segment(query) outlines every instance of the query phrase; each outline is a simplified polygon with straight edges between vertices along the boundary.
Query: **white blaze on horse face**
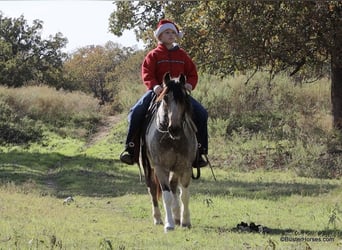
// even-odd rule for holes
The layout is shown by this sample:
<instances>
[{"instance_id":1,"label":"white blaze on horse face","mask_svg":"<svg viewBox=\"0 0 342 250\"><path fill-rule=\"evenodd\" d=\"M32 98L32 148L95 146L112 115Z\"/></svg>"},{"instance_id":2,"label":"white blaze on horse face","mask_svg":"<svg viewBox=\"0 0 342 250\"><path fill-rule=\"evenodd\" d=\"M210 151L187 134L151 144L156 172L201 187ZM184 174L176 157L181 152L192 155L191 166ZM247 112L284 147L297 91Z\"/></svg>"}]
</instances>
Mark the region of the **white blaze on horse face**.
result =
<instances>
[{"instance_id":1,"label":"white blaze on horse face","mask_svg":"<svg viewBox=\"0 0 342 250\"><path fill-rule=\"evenodd\" d=\"M173 96L172 94L168 94L168 102L166 103L168 111L167 110L168 116L168 128L171 128L172 126L173 120L173 116L175 116L175 111L173 110L177 109L177 107L173 100Z\"/></svg>"},{"instance_id":2,"label":"white blaze on horse face","mask_svg":"<svg viewBox=\"0 0 342 250\"><path fill-rule=\"evenodd\" d=\"M181 129L182 127L183 116L184 110L182 110L182 105L177 105L177 103L173 100L173 96L172 95L169 97L168 110L168 128L175 129Z\"/></svg>"}]
</instances>

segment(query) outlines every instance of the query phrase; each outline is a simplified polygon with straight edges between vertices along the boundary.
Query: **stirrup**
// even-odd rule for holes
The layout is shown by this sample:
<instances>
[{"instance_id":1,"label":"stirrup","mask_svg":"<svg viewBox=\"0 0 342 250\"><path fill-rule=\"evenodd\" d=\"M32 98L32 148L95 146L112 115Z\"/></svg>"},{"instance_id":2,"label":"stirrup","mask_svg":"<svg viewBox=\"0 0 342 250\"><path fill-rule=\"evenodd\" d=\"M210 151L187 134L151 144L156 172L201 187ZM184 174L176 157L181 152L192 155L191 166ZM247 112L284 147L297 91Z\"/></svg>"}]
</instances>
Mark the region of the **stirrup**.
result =
<instances>
[{"instance_id":1,"label":"stirrup","mask_svg":"<svg viewBox=\"0 0 342 250\"><path fill-rule=\"evenodd\" d=\"M213 170L212 166L209 160L207 155L205 154L202 155L206 158L206 162L208 166L209 165L212 175L215 181L217 181L216 177ZM197 173L196 177L192 171L192 179L196 179L195 180L200 178L201 174L201 172L200 167L195 167L193 168L197 168Z\"/></svg>"},{"instance_id":2,"label":"stirrup","mask_svg":"<svg viewBox=\"0 0 342 250\"><path fill-rule=\"evenodd\" d=\"M134 156L127 151L126 150L124 151L120 154L120 158L121 162L122 162L129 165L133 165L134 163Z\"/></svg>"},{"instance_id":3,"label":"stirrup","mask_svg":"<svg viewBox=\"0 0 342 250\"><path fill-rule=\"evenodd\" d=\"M204 160L203 155L199 155L193 164L193 167L196 168L200 168L204 167L208 165L208 161Z\"/></svg>"}]
</instances>

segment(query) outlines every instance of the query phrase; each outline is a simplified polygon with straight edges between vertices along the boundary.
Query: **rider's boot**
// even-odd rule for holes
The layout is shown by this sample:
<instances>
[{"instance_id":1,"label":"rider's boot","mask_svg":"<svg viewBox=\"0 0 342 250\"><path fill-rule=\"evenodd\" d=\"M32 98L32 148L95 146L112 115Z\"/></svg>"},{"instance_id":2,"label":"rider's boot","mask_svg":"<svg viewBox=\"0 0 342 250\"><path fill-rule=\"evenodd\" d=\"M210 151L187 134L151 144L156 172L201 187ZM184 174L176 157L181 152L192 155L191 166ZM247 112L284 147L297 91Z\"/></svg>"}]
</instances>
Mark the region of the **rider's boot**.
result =
<instances>
[{"instance_id":1,"label":"rider's boot","mask_svg":"<svg viewBox=\"0 0 342 250\"><path fill-rule=\"evenodd\" d=\"M129 165L133 165L135 163L134 160L134 144L133 142L129 142L126 146L125 150L120 154L120 160L124 163Z\"/></svg>"},{"instance_id":2,"label":"rider's boot","mask_svg":"<svg viewBox=\"0 0 342 250\"><path fill-rule=\"evenodd\" d=\"M200 168L204 167L208 165L208 161L204 159L204 156L207 155L207 150L203 148L199 145L199 148L198 149L196 158L193 164L193 167L196 168Z\"/></svg>"}]
</instances>

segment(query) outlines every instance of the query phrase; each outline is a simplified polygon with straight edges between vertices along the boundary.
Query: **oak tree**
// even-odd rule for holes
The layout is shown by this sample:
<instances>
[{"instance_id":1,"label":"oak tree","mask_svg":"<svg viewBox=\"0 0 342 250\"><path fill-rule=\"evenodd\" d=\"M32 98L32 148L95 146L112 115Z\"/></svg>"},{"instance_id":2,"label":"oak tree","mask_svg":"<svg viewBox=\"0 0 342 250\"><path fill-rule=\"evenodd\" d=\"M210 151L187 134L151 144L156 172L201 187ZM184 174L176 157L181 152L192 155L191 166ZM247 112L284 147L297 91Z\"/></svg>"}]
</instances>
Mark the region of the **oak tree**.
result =
<instances>
[{"instance_id":1,"label":"oak tree","mask_svg":"<svg viewBox=\"0 0 342 250\"><path fill-rule=\"evenodd\" d=\"M117 93L116 81L118 83L117 75L115 72L116 67L125 61L130 56L133 51L133 49L120 46L121 45L111 42L107 42L104 46L98 45L97 46L91 45L80 48L71 55L64 63L64 72L68 80L67 89L80 90L86 93L91 93L96 98L100 99L100 104L104 104L107 102L111 102Z\"/></svg>"},{"instance_id":2,"label":"oak tree","mask_svg":"<svg viewBox=\"0 0 342 250\"><path fill-rule=\"evenodd\" d=\"M43 22L39 20L34 20L32 26L28 25L23 15L18 18L13 18L5 17L0 11L0 84L12 87L19 87L30 81L35 81L41 83L57 86L62 78L63 60L67 54L62 52L62 48L67 44L67 39L63 37L61 33L50 35L48 39L41 38L41 32L43 28Z\"/></svg>"},{"instance_id":3,"label":"oak tree","mask_svg":"<svg viewBox=\"0 0 342 250\"><path fill-rule=\"evenodd\" d=\"M121 35L123 30L130 29L134 30L138 39L144 40L148 47L154 45L153 32L160 18L169 18L179 24L186 35L182 40L182 44L194 59L201 70L214 74L222 75L233 74L237 71L244 71L251 70L255 72L259 70L267 70L270 74L270 80L276 74L282 71L286 71L293 76L298 76L307 81L317 79L330 71L331 77L331 92L333 123L336 128L342 130L342 1L262 1L257 1L121 1L115 2L116 10L110 16L110 31L116 35Z\"/></svg>"}]
</instances>

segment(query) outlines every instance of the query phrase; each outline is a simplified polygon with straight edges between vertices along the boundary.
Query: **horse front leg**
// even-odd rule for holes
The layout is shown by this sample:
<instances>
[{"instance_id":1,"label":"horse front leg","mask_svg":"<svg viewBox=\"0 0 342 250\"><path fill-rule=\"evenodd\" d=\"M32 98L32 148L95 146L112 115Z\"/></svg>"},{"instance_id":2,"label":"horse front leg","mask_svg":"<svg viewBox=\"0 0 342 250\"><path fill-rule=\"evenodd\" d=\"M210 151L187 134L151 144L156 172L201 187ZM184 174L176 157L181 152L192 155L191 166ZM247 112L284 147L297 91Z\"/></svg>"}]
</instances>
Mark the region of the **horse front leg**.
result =
<instances>
[{"instance_id":1,"label":"horse front leg","mask_svg":"<svg viewBox=\"0 0 342 250\"><path fill-rule=\"evenodd\" d=\"M172 177L170 182L171 190L173 196L172 205L172 212L174 220L176 225L180 225L180 207L178 193L177 194L178 186L178 177L173 173L172 172Z\"/></svg>"},{"instance_id":2,"label":"horse front leg","mask_svg":"<svg viewBox=\"0 0 342 250\"><path fill-rule=\"evenodd\" d=\"M161 218L161 213L159 208L158 199L159 184L154 177L154 172L152 169L152 174L148 177L146 177L146 182L151 199L152 205L152 212L153 220L155 225L162 225L163 223L162 219Z\"/></svg>"},{"instance_id":3,"label":"horse front leg","mask_svg":"<svg viewBox=\"0 0 342 250\"><path fill-rule=\"evenodd\" d=\"M190 180L191 177L190 176L182 179L180 186L180 198L182 202L181 207L181 226L184 227L191 228L190 213L189 205L190 197L190 192L189 188Z\"/></svg>"},{"instance_id":4,"label":"horse front leg","mask_svg":"<svg viewBox=\"0 0 342 250\"><path fill-rule=\"evenodd\" d=\"M190 194L189 187L183 187L182 185L181 190L181 192L180 197L182 202L181 209L181 226L184 227L191 228L190 213L189 204Z\"/></svg>"},{"instance_id":5,"label":"horse front leg","mask_svg":"<svg viewBox=\"0 0 342 250\"><path fill-rule=\"evenodd\" d=\"M161 218L161 213L159 207L158 201L157 192L155 187L151 188L148 188L149 193L150 193L152 204L152 212L153 220L155 225L162 225L163 223L162 219Z\"/></svg>"},{"instance_id":6,"label":"horse front leg","mask_svg":"<svg viewBox=\"0 0 342 250\"><path fill-rule=\"evenodd\" d=\"M164 231L167 232L175 229L175 223L174 219L173 214L174 199L174 194L172 191L172 189L170 181L170 171L167 169L160 167L156 166L158 167L155 167L156 174L158 178L162 192L163 203L165 212L165 218Z\"/></svg>"},{"instance_id":7,"label":"horse front leg","mask_svg":"<svg viewBox=\"0 0 342 250\"><path fill-rule=\"evenodd\" d=\"M167 232L175 229L175 222L173 217L172 210L173 195L171 191L165 190L163 192L162 190L163 202L165 213L165 223L164 228L165 232Z\"/></svg>"}]
</instances>

